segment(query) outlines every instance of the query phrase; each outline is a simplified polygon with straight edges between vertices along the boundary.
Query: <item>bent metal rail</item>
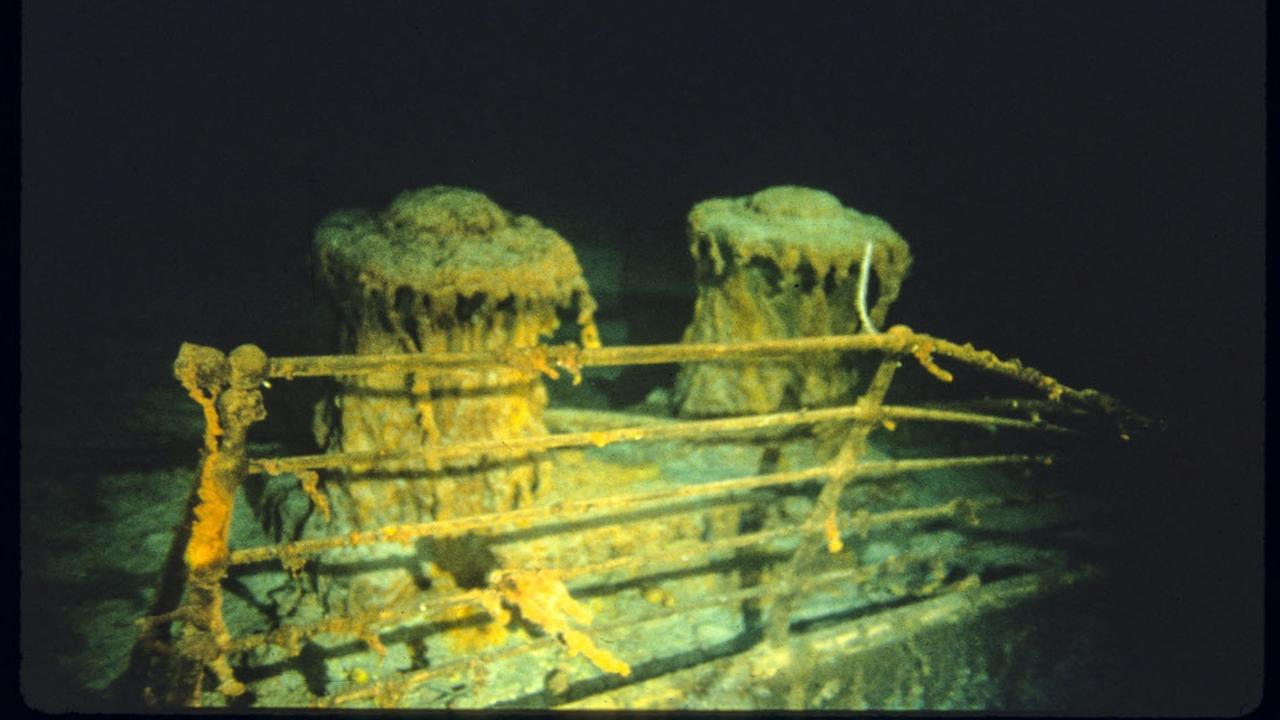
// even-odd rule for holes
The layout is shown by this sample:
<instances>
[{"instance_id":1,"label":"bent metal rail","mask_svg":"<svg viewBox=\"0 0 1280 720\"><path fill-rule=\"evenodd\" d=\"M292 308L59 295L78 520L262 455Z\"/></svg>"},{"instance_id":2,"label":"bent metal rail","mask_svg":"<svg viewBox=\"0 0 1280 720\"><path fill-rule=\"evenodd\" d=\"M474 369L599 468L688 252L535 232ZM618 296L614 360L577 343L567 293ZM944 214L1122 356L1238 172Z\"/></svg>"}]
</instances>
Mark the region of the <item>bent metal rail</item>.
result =
<instances>
[{"instance_id":1,"label":"bent metal rail","mask_svg":"<svg viewBox=\"0 0 1280 720\"><path fill-rule=\"evenodd\" d=\"M673 570L707 565L722 553L789 539L798 542L780 582L726 592L698 604L665 609L625 621L632 626L701 608L757 600L766 611L765 643L785 643L794 601L819 586L862 581L885 570L882 563L814 575L811 566L817 554L839 552L848 536L865 536L874 526L936 518L976 521L976 514L1007 499L959 498L934 506L840 516L839 496L852 482L927 470L982 465L1049 464L1051 455L1009 454L870 462L862 459L870 432L902 422L956 423L1061 433L1069 429L1043 420L883 404L895 372L904 359L913 359L938 380L951 383L953 375L935 362L937 356L1030 385L1054 406L1102 417L1123 440L1147 423L1111 397L1094 390L1077 390L1019 362L896 326L883 333L775 340L735 344L681 344L583 349L571 344L482 353L288 357L269 358L253 344L238 347L227 356L216 349L185 344L175 364L175 374L205 414L203 457L185 517L176 533L149 617L144 617L129 669L148 704L199 706L207 672L227 699L242 695L247 689L232 670L231 656L264 645L277 645L296 657L304 640L324 632L362 639L374 652L385 652L378 634L400 625L425 622L441 610L463 606L496 619L504 604L536 617L519 588L537 587L568 595L568 583L626 568ZM478 456L517 456L559 449L636 442L729 436L767 429L847 422L846 437L832 460L815 467L454 518L241 549L229 548L230 519L238 491L247 473L294 474L317 508L327 509L317 486L318 470L396 461L410 456L354 452L271 458L247 458L245 437L250 426L266 417L261 390L269 379L457 369L500 365L557 378L562 370L578 381L583 367L742 360L831 351L873 353L883 356L868 388L853 405L707 420L673 421L506 440L444 444L410 455L432 463ZM818 482L822 484L809 517L792 527L747 533L726 539L680 542L655 553L639 553L576 567L497 570L487 587L398 602L378 609L234 637L222 617L222 583L230 566L274 561L296 574L313 555L333 549L474 533L498 535L579 516L602 516L668 507L694 499L725 500L757 489ZM312 699L317 706L339 706L362 700L393 707L410 691L433 678L474 671L478 664L559 644L583 654L604 672L629 675L628 663L595 646L587 636L544 617L545 637L388 678L341 694ZM899 557L893 563L936 561L936 557ZM936 592L969 588L962 580Z\"/></svg>"}]
</instances>

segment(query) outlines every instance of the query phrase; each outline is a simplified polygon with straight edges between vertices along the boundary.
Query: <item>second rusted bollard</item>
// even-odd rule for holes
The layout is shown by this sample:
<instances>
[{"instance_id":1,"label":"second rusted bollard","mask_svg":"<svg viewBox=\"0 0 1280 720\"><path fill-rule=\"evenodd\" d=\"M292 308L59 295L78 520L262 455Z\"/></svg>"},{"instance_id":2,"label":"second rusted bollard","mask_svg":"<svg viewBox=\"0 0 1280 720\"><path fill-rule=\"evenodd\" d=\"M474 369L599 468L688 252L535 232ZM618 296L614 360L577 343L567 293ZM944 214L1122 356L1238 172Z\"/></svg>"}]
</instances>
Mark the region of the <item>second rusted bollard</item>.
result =
<instances>
[{"instance_id":1,"label":"second rusted bollard","mask_svg":"<svg viewBox=\"0 0 1280 720\"><path fill-rule=\"evenodd\" d=\"M780 185L745 197L707 200L695 206L689 216L690 249L696 264L698 293L693 320L684 333L684 342L742 342L758 340L848 334L868 329L858 310L859 278L863 263L870 263L879 289L866 310L872 327L880 327L891 304L896 298L911 261L907 244L884 220L844 207L828 192L800 187ZM808 354L795 359L686 364L677 378L675 397L678 411L684 416L714 416L822 406L851 401L858 381L856 370L838 354Z\"/></svg>"}]
</instances>

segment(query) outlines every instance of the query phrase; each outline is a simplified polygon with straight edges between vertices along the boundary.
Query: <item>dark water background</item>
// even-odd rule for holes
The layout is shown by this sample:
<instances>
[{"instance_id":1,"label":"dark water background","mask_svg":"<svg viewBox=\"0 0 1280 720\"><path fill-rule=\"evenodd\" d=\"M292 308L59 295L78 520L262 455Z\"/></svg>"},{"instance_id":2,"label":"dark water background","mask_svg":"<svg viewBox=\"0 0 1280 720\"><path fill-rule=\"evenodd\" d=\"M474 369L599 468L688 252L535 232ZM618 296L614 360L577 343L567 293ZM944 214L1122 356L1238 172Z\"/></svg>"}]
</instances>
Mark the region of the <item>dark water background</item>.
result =
<instances>
[{"instance_id":1,"label":"dark water background","mask_svg":"<svg viewBox=\"0 0 1280 720\"><path fill-rule=\"evenodd\" d=\"M343 206L382 206L399 191L441 183L477 188L508 209L535 216L564 235L611 276L598 283L603 317L625 321L629 343L675 342L692 312L692 269L684 242L684 217L698 200L791 183L826 189L848 205L887 219L911 245L917 262L891 318L914 328L1017 356L1073 385L1103 388L1170 421L1169 448L1141 471L1098 484L1134 509L1129 547L1144 579L1124 589L1134 651L1151 664L1133 669L1134 704L1155 712L1242 708L1257 700L1262 630L1262 491L1264 244L1264 12L1262 3L806 3L755 7L752 3L379 4L233 3L30 3L23 8L21 233L22 489L28 501L76 462L125 468L157 465L190 452L181 433L130 433L118 422L151 387L172 389L168 366L182 340L229 347L251 340L275 355L329 351L328 320L305 260L311 231L322 216ZM60 509L23 503L21 522L43 522ZM662 376L634 379L637 394Z\"/></svg>"}]
</instances>

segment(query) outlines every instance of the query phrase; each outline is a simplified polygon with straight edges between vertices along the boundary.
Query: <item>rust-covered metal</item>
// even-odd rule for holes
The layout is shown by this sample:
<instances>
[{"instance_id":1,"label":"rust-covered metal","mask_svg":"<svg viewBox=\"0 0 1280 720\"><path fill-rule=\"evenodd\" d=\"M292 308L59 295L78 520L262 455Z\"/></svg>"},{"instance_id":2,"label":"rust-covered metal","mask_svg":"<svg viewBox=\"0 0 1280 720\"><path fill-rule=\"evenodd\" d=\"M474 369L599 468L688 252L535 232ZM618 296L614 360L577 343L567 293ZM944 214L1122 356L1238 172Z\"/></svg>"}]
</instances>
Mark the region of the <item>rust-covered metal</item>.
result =
<instances>
[{"instance_id":1,"label":"rust-covered metal","mask_svg":"<svg viewBox=\"0 0 1280 720\"><path fill-rule=\"evenodd\" d=\"M844 501L853 488L948 469L991 467L1044 468L1055 460L1053 452L885 460L865 458L867 436L907 423L939 423L1058 435L1074 433L1072 412L1103 419L1115 435L1125 439L1147 422L1106 394L1072 388L1016 361L899 327L882 334L643 347L590 348L547 346L461 353L270 358L251 345L225 356L215 349L184 345L174 372L205 415L206 435L192 500L152 614L146 619L133 661L146 700L164 706L231 703L251 690L236 660L272 649L294 659L320 637L348 637L379 656L404 632L453 632L452 651L417 669L383 673L347 690L299 699L321 707L434 706L425 689L455 677L478 693L495 682L486 669L550 656L582 657L596 675L548 667L548 694L534 704L597 696L600 706L627 696L622 687L653 685L648 666L605 638L669 618L716 608L762 608L765 634L752 652L764 656L818 640L794 631L796 605L832 583L918 597L965 597L983 587L977 575L954 577L945 572L961 549L849 563L851 550L881 528L936 522L972 525L991 512L1035 499L958 496L926 506L851 511ZM868 388L853 405L705 420L625 422L627 416L604 416L596 428L501 440L464 440L397 453L345 452L293 457L246 457L247 428L264 417L261 382L273 378L390 372L406 374L438 368L505 366L524 373L646 362L688 362L833 351L874 353L881 360ZM259 547L232 548L226 530L240 487L251 475L295 476L312 502L320 503L350 477L333 469L387 463L399 468L412 456L425 463L589 449L629 443L743 438L778 427L810 427L822 423L846 428L839 453L812 466L674 486L578 488L579 498L488 509L303 538ZM288 620L268 631L238 633L222 619L222 585L230 568L278 563L279 572L297 575L322 555L364 547L411 546L425 538L483 537L517 545L542 533L580 533L592 543L621 539L659 518L707 518L714 508L743 508L770 498L758 493L800 487L817 488L804 514L794 522L668 538L665 542L563 556L560 562L530 562L533 552L506 554L478 587L449 584L310 620ZM1062 424L1001 414L885 404L884 399L902 362L914 363L939 380L951 379L935 358L1002 375L1030 386L1037 409L1067 408ZM747 556L774 568L755 575L719 574L741 579L675 600L661 583L644 586L655 611L637 616L601 618L602 588L732 566ZM815 706L802 689L772 696L780 706Z\"/></svg>"},{"instance_id":2,"label":"rust-covered metal","mask_svg":"<svg viewBox=\"0 0 1280 720\"><path fill-rule=\"evenodd\" d=\"M912 261L907 244L884 220L843 206L831 193L799 186L776 186L745 197L712 199L697 203L688 216L689 247L696 266L697 300L683 341L733 343L797 337L820 337L860 331L871 332L882 326ZM768 412L791 407L819 407L839 401L860 386L859 369L849 363L849 356L835 353L812 353L732 365L700 364L683 366L675 383L675 400L682 416L700 416ZM867 300L872 268L879 287L874 302Z\"/></svg>"}]
</instances>

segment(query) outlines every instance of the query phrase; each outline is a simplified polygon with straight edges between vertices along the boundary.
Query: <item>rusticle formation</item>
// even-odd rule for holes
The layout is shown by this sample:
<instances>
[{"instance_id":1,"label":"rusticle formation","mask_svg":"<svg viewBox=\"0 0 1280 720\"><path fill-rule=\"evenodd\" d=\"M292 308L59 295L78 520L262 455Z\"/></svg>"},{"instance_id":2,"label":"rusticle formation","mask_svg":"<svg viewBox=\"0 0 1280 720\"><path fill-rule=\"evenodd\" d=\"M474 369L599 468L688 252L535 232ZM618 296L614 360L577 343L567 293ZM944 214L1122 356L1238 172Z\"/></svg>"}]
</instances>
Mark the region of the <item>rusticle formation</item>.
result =
<instances>
[{"instance_id":1,"label":"rusticle formation","mask_svg":"<svg viewBox=\"0 0 1280 720\"><path fill-rule=\"evenodd\" d=\"M747 197L711 199L695 205L689 216L689 240L696 267L698 292L693 320L684 333L684 342L728 343L770 339L850 334L864 328L858 312L859 270L869 261L879 290L867 313L873 327L881 326L912 261L907 244L884 220L844 207L830 193L796 186L777 186ZM856 369L833 354L812 354L798 359L685 365L677 379L675 397L679 412L687 417L769 412L784 408L815 407L852 399L858 380Z\"/></svg>"},{"instance_id":2,"label":"rusticle formation","mask_svg":"<svg viewBox=\"0 0 1280 720\"><path fill-rule=\"evenodd\" d=\"M575 310L584 346L599 345L592 316L596 306L570 244L533 218L510 214L479 192L451 187L433 187L401 194L383 212L342 211L325 218L316 232L314 249L319 271L332 291L340 313L338 351L351 354L440 353L491 351L538 345L559 326L558 311ZM328 412L317 417L317 436L331 451L412 454L413 459L355 469L340 482L327 483L337 530L362 529L511 509L531 503L546 465L533 458L492 458L467 466L432 463L414 453L443 444L545 435L542 417L548 396L538 373L497 366L420 372L389 371L344 380ZM439 564L471 568L475 557L444 558L462 545L441 549Z\"/></svg>"},{"instance_id":3,"label":"rusticle formation","mask_svg":"<svg viewBox=\"0 0 1280 720\"><path fill-rule=\"evenodd\" d=\"M184 343L174 373L204 416L204 448L196 477L119 690L152 706L397 707L830 707L919 706L920 698L1010 697L1005 683L967 684L974 662L1008 675L1008 643L991 645L938 670L954 648L922 657L920 642L971 647L972 626L1024 622L1023 605L1097 575L1093 560L1069 549L1016 543L1077 513L1069 486L1017 488L1015 478L1055 462L1059 440L1040 453L1027 433L1115 432L1121 443L1154 424L1102 392L1072 388L1020 362L896 325L879 332L912 260L906 244L885 222L844 207L829 193L792 186L699 203L689 215L689 239L697 267L698 299L682 344L599 347L594 302L570 244L537 221L506 212L477 191L436 186L402 194L380 212L343 211L321 222L314 243L316 267L338 308L337 355L273 356L250 344L230 352ZM676 399L685 421L646 412L547 407L542 375L659 363L682 363ZM324 377L332 393L318 405L313 428L324 452L266 458L250 452L249 429L265 418L268 381ZM902 365L917 364L940 383L954 382L950 367L966 366L1028 387L1035 395L937 407L884 403ZM912 436L900 458L889 435L901 422L1016 431L1020 437L990 453L918 457L914 437L948 442L940 429ZM579 324L581 345L548 340L571 317ZM254 528L238 499L242 492L263 526ZM886 673L849 676L850 662Z\"/></svg>"}]
</instances>

